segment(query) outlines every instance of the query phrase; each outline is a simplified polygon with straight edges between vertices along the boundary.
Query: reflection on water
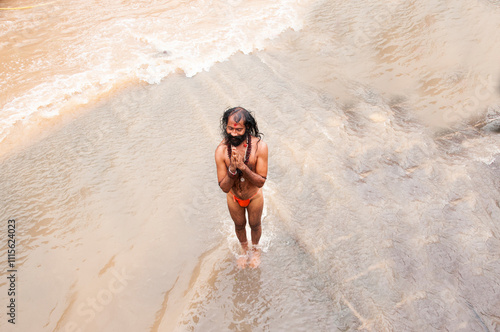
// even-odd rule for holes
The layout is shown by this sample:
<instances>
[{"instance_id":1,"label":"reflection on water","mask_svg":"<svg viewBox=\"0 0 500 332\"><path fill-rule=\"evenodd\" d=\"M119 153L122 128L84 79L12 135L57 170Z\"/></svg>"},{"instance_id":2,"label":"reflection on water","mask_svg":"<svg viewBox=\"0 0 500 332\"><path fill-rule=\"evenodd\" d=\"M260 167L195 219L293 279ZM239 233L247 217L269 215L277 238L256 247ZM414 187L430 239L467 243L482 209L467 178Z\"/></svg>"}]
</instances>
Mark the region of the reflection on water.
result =
<instances>
[{"instance_id":1,"label":"reflection on water","mask_svg":"<svg viewBox=\"0 0 500 332\"><path fill-rule=\"evenodd\" d=\"M333 310L328 294L324 292L325 286L323 278L316 269L308 254L304 252L292 238L281 230L277 229L273 234L275 236L262 257L266 263L257 269L240 269L236 267L234 255L225 249L224 258L214 265L206 280L200 282L200 290L195 293L188 308L183 315L183 321L178 330L193 330L197 331L216 330L243 331L268 331L281 330L308 331L312 327L318 330L329 330L335 326L334 322L337 315ZM279 225L275 222L266 222L268 232ZM231 240L237 242L236 238Z\"/></svg>"},{"instance_id":2,"label":"reflection on water","mask_svg":"<svg viewBox=\"0 0 500 332\"><path fill-rule=\"evenodd\" d=\"M257 269L255 273L249 274L239 274L239 279L236 275L232 290L233 297L232 310L231 309L232 315L228 321L232 322L227 326L231 331L248 330L253 330L251 328L262 327L262 323L260 321L262 318L263 311L267 311L267 307L261 308L256 304L261 301L266 302L270 301L265 295L261 294L261 270Z\"/></svg>"}]
</instances>

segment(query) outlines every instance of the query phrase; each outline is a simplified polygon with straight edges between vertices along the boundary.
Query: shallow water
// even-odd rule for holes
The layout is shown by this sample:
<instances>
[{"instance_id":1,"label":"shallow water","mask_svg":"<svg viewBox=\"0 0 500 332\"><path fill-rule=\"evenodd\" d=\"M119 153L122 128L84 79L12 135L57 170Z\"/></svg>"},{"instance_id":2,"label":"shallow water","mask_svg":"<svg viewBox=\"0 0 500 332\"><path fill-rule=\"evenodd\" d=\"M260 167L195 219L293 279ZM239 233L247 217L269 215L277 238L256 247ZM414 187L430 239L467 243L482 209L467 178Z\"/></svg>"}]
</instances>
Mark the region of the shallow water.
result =
<instances>
[{"instance_id":1,"label":"shallow water","mask_svg":"<svg viewBox=\"0 0 500 332\"><path fill-rule=\"evenodd\" d=\"M313 2L307 6L301 31L288 30L251 54L238 53L191 77L178 72L167 75L160 84L133 83L105 95L84 109L72 110L67 117L53 117L54 124L43 133L5 155L0 170L1 212L5 219L15 218L18 224L18 330L67 331L71 330L174 331L342 331L361 330L384 331L495 331L499 329L500 253L500 139L497 132L481 128L487 119L494 119L499 106L498 82L499 68L494 56L500 48L497 34L500 10L495 2L461 2L457 4ZM225 107L240 105L254 111L270 151L270 169L264 192L266 205L263 218L262 263L258 269L237 270L235 263L238 246L223 194L217 186L213 153L220 139L217 123ZM6 283L2 280L2 303L6 303ZM3 318L0 329L12 328ZM119 15L108 12L107 21ZM266 4L249 2L257 8ZM126 12L129 5L117 6Z\"/></svg>"}]
</instances>

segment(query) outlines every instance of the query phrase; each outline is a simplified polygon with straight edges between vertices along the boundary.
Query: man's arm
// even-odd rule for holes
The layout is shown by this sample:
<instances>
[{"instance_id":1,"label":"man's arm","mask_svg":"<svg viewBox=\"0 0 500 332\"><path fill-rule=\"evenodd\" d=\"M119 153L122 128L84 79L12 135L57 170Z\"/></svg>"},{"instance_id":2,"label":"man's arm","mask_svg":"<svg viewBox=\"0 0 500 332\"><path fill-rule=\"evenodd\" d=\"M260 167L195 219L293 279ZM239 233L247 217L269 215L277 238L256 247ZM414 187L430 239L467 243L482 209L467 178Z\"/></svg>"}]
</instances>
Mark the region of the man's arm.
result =
<instances>
[{"instance_id":1,"label":"man's arm","mask_svg":"<svg viewBox=\"0 0 500 332\"><path fill-rule=\"evenodd\" d=\"M266 143L260 140L257 144L256 159L257 157L255 172L251 171L246 164L242 163L239 164L238 167L242 172L245 178L249 181L254 185L260 188L263 186L266 180L268 169L268 148Z\"/></svg>"},{"instance_id":2,"label":"man's arm","mask_svg":"<svg viewBox=\"0 0 500 332\"><path fill-rule=\"evenodd\" d=\"M223 192L228 193L233 185L235 181L236 176L232 177L228 172L228 168L226 167L225 160L224 147L222 144L217 147L215 154L215 158L217 169L217 174L219 185ZM236 167L234 167L233 172L236 172Z\"/></svg>"}]
</instances>

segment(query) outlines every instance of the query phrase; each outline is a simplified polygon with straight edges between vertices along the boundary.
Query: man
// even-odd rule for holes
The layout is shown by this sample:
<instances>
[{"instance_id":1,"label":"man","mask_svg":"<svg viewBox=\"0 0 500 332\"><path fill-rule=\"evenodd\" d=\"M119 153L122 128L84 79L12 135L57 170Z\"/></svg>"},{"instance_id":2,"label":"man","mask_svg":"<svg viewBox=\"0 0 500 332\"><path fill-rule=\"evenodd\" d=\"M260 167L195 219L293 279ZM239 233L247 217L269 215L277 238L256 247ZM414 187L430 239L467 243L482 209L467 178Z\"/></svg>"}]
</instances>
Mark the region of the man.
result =
<instances>
[{"instance_id":1,"label":"man","mask_svg":"<svg viewBox=\"0 0 500 332\"><path fill-rule=\"evenodd\" d=\"M220 188L227 194L227 201L229 212L234 223L237 237L241 245L242 251L237 263L240 268L244 268L247 264L249 247L245 227L247 222L245 212L248 214L248 220L251 230L252 249L249 266L255 268L260 264L260 252L257 247L261 234L261 218L264 201L261 189L266 180L268 165L268 147L261 139L262 134L259 132L257 124L253 116L245 109L241 107L235 107L225 111L221 119L221 128L223 139L215 151L215 158L217 169L217 174Z\"/></svg>"}]
</instances>

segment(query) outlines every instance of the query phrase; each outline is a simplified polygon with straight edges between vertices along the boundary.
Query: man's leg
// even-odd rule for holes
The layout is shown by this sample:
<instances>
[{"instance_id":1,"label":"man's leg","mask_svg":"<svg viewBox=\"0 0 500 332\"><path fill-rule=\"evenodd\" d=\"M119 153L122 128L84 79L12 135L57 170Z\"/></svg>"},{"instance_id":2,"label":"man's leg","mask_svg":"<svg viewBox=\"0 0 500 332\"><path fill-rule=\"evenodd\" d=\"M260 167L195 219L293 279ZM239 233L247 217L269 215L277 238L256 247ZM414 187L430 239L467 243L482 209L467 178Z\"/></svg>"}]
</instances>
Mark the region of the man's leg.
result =
<instances>
[{"instance_id":1,"label":"man's leg","mask_svg":"<svg viewBox=\"0 0 500 332\"><path fill-rule=\"evenodd\" d=\"M249 224L251 229L251 239L253 245L258 245L261 235L261 218L263 209L264 201L262 191L261 189L258 194L251 200L247 208Z\"/></svg>"},{"instance_id":2,"label":"man's leg","mask_svg":"<svg viewBox=\"0 0 500 332\"><path fill-rule=\"evenodd\" d=\"M227 194L227 201L228 207L231 217L234 222L235 226L235 231L238 239L242 245L247 242L246 231L245 227L246 225L245 208L241 207L238 203L233 200L232 194Z\"/></svg>"},{"instance_id":3,"label":"man's leg","mask_svg":"<svg viewBox=\"0 0 500 332\"><path fill-rule=\"evenodd\" d=\"M246 256L248 249L248 244L245 227L246 223L245 208L241 207L238 203L233 200L232 194L228 193L227 198L227 202L229 211L232 219L235 225L235 229L236 235L241 245L242 251L242 256L239 258L237 263L240 268L244 268L246 264Z\"/></svg>"},{"instance_id":4,"label":"man's leg","mask_svg":"<svg viewBox=\"0 0 500 332\"><path fill-rule=\"evenodd\" d=\"M247 208L249 223L251 228L252 252L252 256L250 260L249 267L256 268L260 263L260 250L256 246L258 245L261 235L261 219L263 208L264 201L261 189L258 194L253 198Z\"/></svg>"}]
</instances>

